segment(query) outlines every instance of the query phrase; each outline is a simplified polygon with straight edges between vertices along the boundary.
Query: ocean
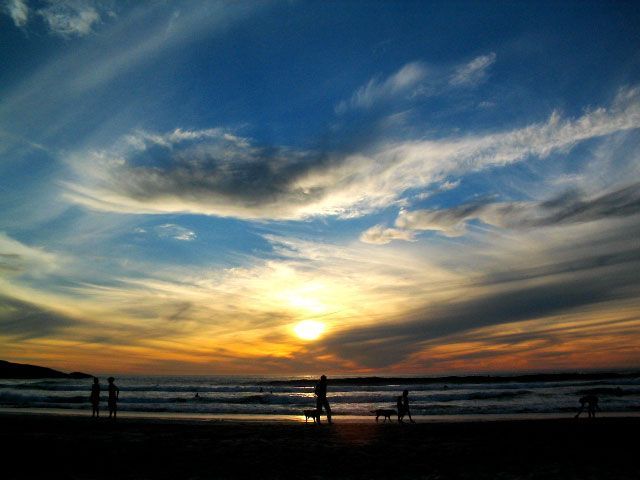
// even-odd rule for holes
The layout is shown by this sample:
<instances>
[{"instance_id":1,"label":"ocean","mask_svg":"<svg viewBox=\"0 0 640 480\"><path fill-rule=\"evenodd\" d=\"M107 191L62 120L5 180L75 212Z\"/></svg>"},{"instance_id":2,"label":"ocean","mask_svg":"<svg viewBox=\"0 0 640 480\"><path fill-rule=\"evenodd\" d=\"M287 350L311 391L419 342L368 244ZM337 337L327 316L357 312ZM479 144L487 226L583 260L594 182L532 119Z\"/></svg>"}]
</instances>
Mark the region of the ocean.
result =
<instances>
[{"instance_id":1,"label":"ocean","mask_svg":"<svg viewBox=\"0 0 640 480\"><path fill-rule=\"evenodd\" d=\"M508 377L382 378L377 377L329 379L329 401L335 416L371 416L371 410L382 408L395 408L397 395L408 389L412 415L419 417L443 417L495 415L525 415L548 414L569 415L577 411L580 397L589 394L598 395L602 412L623 414L640 411L640 373L632 374L533 375ZM241 415L274 416L301 416L302 410L315 408L314 379L306 377L194 376L121 376L116 378L116 384L120 388L119 411L140 414L171 414L175 416L204 416L208 417ZM69 412L90 412L89 395L92 381L72 379L0 380L0 406L4 409L63 409ZM101 379L102 394L101 409L106 410L106 377Z\"/></svg>"}]
</instances>

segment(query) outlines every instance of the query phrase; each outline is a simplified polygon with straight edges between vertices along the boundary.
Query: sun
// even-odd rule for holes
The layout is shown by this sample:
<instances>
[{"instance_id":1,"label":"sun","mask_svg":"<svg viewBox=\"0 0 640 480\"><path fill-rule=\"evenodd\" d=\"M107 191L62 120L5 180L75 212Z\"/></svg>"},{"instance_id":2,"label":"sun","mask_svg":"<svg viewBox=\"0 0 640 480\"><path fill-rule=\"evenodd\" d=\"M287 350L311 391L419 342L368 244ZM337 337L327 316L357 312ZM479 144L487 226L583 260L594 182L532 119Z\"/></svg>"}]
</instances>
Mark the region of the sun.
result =
<instances>
[{"instance_id":1,"label":"sun","mask_svg":"<svg viewBox=\"0 0 640 480\"><path fill-rule=\"evenodd\" d=\"M300 339L307 340L315 340L319 338L325 329L325 324L321 322L312 320L304 320L295 325L293 329L295 333Z\"/></svg>"}]
</instances>

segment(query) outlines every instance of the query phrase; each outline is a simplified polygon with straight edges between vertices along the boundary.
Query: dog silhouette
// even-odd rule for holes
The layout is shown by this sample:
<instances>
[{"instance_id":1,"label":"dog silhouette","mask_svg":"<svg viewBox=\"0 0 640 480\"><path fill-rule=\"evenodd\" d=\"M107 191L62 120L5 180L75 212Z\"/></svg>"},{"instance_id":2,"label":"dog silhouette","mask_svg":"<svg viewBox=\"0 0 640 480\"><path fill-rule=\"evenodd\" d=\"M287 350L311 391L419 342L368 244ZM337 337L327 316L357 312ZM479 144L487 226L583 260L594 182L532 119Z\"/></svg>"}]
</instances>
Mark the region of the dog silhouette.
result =
<instances>
[{"instance_id":1,"label":"dog silhouette","mask_svg":"<svg viewBox=\"0 0 640 480\"><path fill-rule=\"evenodd\" d=\"M304 410L305 422L306 423L307 423L309 418L313 419L314 423L320 423L320 414L318 410L314 409L315 410Z\"/></svg>"},{"instance_id":2,"label":"dog silhouette","mask_svg":"<svg viewBox=\"0 0 640 480\"><path fill-rule=\"evenodd\" d=\"M380 416L384 417L383 422L386 422L387 418L390 422L391 420L391 415L396 415L397 413L395 410L391 409L375 409L377 410L372 410L371 413L375 414L377 423Z\"/></svg>"}]
</instances>

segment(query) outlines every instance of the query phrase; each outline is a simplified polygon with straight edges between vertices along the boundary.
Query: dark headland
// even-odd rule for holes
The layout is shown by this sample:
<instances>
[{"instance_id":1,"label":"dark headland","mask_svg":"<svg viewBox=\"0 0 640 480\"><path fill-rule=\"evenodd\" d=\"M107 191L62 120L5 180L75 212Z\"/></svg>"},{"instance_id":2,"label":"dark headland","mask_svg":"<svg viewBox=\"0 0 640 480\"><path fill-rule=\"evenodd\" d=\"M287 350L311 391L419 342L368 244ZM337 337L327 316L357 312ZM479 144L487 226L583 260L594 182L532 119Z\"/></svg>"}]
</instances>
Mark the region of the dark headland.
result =
<instances>
[{"instance_id":1,"label":"dark headland","mask_svg":"<svg viewBox=\"0 0 640 480\"><path fill-rule=\"evenodd\" d=\"M63 378L80 379L91 378L92 375L80 372L66 373L45 367L26 364L21 364L0 360L0 379L48 379L46 378L57 379Z\"/></svg>"}]
</instances>

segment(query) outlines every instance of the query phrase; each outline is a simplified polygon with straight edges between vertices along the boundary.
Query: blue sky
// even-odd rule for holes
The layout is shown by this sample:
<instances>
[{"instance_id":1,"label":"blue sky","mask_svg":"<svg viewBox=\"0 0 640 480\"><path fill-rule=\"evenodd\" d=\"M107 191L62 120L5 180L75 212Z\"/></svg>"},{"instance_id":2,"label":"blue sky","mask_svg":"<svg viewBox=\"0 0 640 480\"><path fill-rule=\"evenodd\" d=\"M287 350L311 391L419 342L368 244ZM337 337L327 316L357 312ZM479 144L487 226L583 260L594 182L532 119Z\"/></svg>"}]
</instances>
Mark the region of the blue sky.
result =
<instances>
[{"instance_id":1,"label":"blue sky","mask_svg":"<svg viewBox=\"0 0 640 480\"><path fill-rule=\"evenodd\" d=\"M359 371L439 372L632 367L640 360L638 325L637 239L640 196L638 149L640 118L639 6L631 2L149 2L8 0L0 7L0 328L2 357L76 369L86 366L112 371L197 373ZM325 333L314 342L295 337L295 325L310 320L322 324Z\"/></svg>"}]
</instances>

